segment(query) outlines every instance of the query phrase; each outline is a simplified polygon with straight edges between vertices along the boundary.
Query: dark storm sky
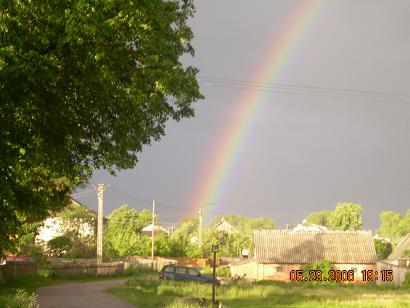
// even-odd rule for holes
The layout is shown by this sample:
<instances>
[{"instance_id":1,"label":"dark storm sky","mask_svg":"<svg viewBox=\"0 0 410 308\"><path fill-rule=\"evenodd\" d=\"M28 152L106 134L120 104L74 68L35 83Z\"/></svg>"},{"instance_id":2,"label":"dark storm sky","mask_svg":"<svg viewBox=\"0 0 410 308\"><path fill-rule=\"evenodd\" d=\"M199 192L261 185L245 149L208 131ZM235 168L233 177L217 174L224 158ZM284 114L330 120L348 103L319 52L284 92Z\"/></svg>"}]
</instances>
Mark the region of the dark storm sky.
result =
<instances>
[{"instance_id":1,"label":"dark storm sky","mask_svg":"<svg viewBox=\"0 0 410 308\"><path fill-rule=\"evenodd\" d=\"M355 1L337 0L322 2L320 11L297 44L282 73L272 82L311 87L347 89L345 96L287 94L268 92L266 97L238 156L218 200L206 200L214 203L212 214L233 213L254 217L261 216L271 217L281 226L285 223L297 224L310 212L334 208L338 201L349 201L362 204L365 229L378 228L380 211L391 210L404 214L410 206L410 1ZM202 181L201 168L207 165L218 138L242 97L248 95L248 90L216 86L204 81L206 77L265 82L254 72L264 64L266 49L273 45L282 31L286 31L286 18L300 8L302 1L232 1L201 0L196 2L197 12L191 23L195 36L193 43L196 50L196 58L183 60L200 68L201 89L205 99L196 104L196 118L168 123L166 134L161 141L145 148L136 167L112 177L101 171L96 172L90 183L106 183L112 186L105 193L105 213L109 214L114 208L126 203L138 210L151 207L150 200L156 199L158 213L163 223L173 223L202 205L188 204L198 183ZM74 197L95 209L97 201L94 193L85 193L93 188L87 187ZM356 91L368 91L374 93L359 99ZM380 93L396 93L402 96L384 95Z\"/></svg>"}]
</instances>

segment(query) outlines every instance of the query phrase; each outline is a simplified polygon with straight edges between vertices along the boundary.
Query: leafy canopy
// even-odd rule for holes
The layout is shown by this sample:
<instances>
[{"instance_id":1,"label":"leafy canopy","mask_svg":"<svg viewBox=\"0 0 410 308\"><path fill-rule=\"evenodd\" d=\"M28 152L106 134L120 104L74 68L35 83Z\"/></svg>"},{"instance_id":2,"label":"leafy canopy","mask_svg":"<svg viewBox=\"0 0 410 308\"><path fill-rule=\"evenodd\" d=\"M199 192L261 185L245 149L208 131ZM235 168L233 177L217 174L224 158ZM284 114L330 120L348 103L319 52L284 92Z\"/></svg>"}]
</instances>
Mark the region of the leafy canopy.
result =
<instances>
[{"instance_id":1,"label":"leafy canopy","mask_svg":"<svg viewBox=\"0 0 410 308\"><path fill-rule=\"evenodd\" d=\"M136 165L138 152L165 133L165 125L169 119L178 120L195 115L192 103L202 98L196 78L197 70L193 67L184 67L179 59L184 55L195 55L191 42L193 35L187 22L195 10L191 0L150 0L136 1L86 0L50 1L36 0L28 1L10 0L1 2L0 15L0 207L0 255L12 246L11 239L17 237L20 231L19 226L24 222L44 219L49 209L55 210L68 202L68 196L74 186L86 180L95 168L104 168L112 172Z\"/></svg>"},{"instance_id":2,"label":"leafy canopy","mask_svg":"<svg viewBox=\"0 0 410 308\"><path fill-rule=\"evenodd\" d=\"M325 211L313 212L309 213L309 214L306 218L307 222L310 223L318 225L327 226L328 226L328 219L332 212L327 210L323 210Z\"/></svg>"},{"instance_id":3,"label":"leafy canopy","mask_svg":"<svg viewBox=\"0 0 410 308\"><path fill-rule=\"evenodd\" d=\"M381 235L385 237L389 238L393 240L393 242L397 242L400 238L410 233L410 210L408 210L406 214L402 216L398 213L391 211L387 211L381 212L380 217L381 225L379 230Z\"/></svg>"},{"instance_id":4,"label":"leafy canopy","mask_svg":"<svg viewBox=\"0 0 410 308\"><path fill-rule=\"evenodd\" d=\"M152 215L148 210L144 210L139 213L133 208L129 208L128 205L124 205L114 210L109 217L108 227L104 236L104 240L108 250L119 256L142 255L148 255L150 251L150 239L140 234L142 228L150 224L151 223Z\"/></svg>"},{"instance_id":5,"label":"leafy canopy","mask_svg":"<svg viewBox=\"0 0 410 308\"><path fill-rule=\"evenodd\" d=\"M343 203L338 203L335 209L328 218L328 225L331 229L340 230L360 230L362 227L362 222L361 213L363 209L361 205L352 203L345 202Z\"/></svg>"}]
</instances>

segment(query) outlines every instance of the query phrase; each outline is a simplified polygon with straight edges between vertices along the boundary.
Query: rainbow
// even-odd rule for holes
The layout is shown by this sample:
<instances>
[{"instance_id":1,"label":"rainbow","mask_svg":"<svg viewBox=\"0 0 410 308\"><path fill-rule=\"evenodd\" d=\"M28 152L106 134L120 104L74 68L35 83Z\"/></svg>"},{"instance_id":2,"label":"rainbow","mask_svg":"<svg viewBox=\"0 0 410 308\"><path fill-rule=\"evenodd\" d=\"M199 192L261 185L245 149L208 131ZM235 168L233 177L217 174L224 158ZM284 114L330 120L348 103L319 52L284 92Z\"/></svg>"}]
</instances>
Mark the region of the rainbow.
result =
<instances>
[{"instance_id":1,"label":"rainbow","mask_svg":"<svg viewBox=\"0 0 410 308\"><path fill-rule=\"evenodd\" d=\"M228 178L236 162L240 156L241 149L247 138L248 132L251 128L266 97L266 92L262 91L248 91L249 94L241 97L239 102L235 104L236 108L213 149L215 149L204 166L201 175L189 204L192 209L197 209L202 206L211 202L217 206L219 199L228 183ZM283 71L308 30L318 14L322 6L323 1L319 0L304 0L298 8L286 21L281 36L275 38L264 59L261 63L262 64L255 74L257 80L264 82L274 82Z\"/></svg>"}]
</instances>

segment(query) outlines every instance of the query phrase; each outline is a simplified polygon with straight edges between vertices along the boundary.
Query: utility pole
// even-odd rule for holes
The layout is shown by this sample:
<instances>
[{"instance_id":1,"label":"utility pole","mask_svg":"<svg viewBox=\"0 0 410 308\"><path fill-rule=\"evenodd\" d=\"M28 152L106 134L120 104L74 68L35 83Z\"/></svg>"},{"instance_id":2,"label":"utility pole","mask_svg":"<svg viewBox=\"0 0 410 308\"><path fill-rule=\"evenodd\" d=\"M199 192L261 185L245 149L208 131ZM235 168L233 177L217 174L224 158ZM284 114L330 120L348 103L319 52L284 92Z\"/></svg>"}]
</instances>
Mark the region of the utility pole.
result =
<instances>
[{"instance_id":1,"label":"utility pole","mask_svg":"<svg viewBox=\"0 0 410 308\"><path fill-rule=\"evenodd\" d=\"M154 268L153 263L154 265L154 244L155 226L155 200L153 200L152 211L152 231L151 248L151 265L152 269Z\"/></svg>"},{"instance_id":2,"label":"utility pole","mask_svg":"<svg viewBox=\"0 0 410 308\"><path fill-rule=\"evenodd\" d=\"M200 207L198 212L199 214L199 231L198 229L199 237L199 241L198 239L199 246L202 246L202 212L203 208L201 207Z\"/></svg>"},{"instance_id":3,"label":"utility pole","mask_svg":"<svg viewBox=\"0 0 410 308\"><path fill-rule=\"evenodd\" d=\"M98 217L97 238L97 263L102 263L102 249L103 229L103 202L104 192L108 187L108 185L102 184L97 184L95 188L96 188L97 195L98 201Z\"/></svg>"}]
</instances>

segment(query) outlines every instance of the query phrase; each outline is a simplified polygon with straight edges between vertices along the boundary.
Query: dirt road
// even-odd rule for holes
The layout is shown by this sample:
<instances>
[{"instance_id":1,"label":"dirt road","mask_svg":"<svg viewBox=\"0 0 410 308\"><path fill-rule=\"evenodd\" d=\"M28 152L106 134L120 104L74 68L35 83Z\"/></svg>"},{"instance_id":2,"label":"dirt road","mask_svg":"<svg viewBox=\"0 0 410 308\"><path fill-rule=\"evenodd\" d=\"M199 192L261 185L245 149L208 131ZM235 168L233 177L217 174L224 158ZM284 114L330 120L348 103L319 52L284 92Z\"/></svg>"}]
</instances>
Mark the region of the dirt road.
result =
<instances>
[{"instance_id":1,"label":"dirt road","mask_svg":"<svg viewBox=\"0 0 410 308\"><path fill-rule=\"evenodd\" d=\"M96 307L103 308L111 307L122 308L135 308L135 306L122 300L107 292L106 288L113 286L124 284L128 279L122 279L120 280L115 280L101 281L82 283L68 283L40 288L38 291L38 297L40 308L79 308L83 307L90 308Z\"/></svg>"}]
</instances>

